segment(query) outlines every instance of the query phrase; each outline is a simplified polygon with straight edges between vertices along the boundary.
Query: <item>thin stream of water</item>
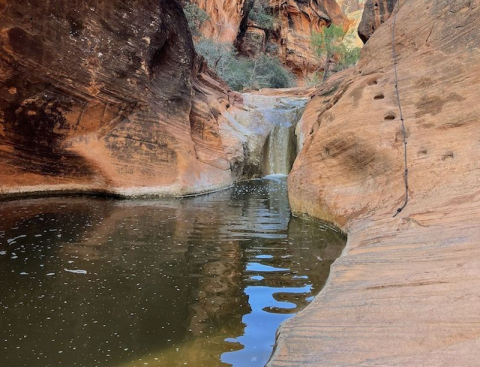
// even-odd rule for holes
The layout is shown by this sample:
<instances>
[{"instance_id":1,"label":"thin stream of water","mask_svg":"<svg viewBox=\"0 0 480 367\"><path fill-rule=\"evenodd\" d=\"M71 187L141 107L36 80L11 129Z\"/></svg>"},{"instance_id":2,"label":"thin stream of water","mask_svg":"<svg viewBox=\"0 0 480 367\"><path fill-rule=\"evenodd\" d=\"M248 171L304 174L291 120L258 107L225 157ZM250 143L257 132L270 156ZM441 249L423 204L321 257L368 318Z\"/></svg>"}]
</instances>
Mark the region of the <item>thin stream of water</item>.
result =
<instances>
[{"instance_id":1,"label":"thin stream of water","mask_svg":"<svg viewBox=\"0 0 480 367\"><path fill-rule=\"evenodd\" d=\"M291 217L287 198L285 177L239 183L232 189L194 198L163 200L138 200L120 201L79 197L33 199L0 203L0 367L39 367L80 366L84 367L183 366L205 367L224 366L263 366L270 356L278 326L306 306L321 289L328 276L330 264L341 254L345 239L340 233L317 222Z\"/></svg>"}]
</instances>

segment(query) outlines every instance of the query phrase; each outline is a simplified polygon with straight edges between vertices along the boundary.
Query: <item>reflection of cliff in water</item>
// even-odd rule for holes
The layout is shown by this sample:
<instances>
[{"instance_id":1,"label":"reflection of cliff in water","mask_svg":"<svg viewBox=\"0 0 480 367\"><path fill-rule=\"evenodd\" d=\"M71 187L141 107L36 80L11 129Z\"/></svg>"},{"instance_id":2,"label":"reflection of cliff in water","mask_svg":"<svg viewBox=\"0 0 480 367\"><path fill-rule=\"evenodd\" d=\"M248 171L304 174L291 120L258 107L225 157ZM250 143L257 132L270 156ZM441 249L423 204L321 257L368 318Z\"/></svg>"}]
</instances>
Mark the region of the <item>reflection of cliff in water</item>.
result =
<instances>
[{"instance_id":1,"label":"reflection of cliff in water","mask_svg":"<svg viewBox=\"0 0 480 367\"><path fill-rule=\"evenodd\" d=\"M206 196L177 200L141 201L115 201L81 197L38 199L0 203L0 275L3 281L0 285L0 340L5 340L6 346L0 358L1 365L43 367L47 365L90 366L133 366L141 359L151 365L179 366L186 362L199 367L223 365L221 360L237 365L246 358L257 358L259 365L268 357L278 323L307 304L325 280L330 260L339 254L343 245L341 237L328 238L333 232L321 232L313 223L290 217L284 181L258 181L238 185L233 189ZM270 321L262 327L266 335L254 331L257 317ZM265 339L265 345L258 345L258 337Z\"/></svg>"}]
</instances>

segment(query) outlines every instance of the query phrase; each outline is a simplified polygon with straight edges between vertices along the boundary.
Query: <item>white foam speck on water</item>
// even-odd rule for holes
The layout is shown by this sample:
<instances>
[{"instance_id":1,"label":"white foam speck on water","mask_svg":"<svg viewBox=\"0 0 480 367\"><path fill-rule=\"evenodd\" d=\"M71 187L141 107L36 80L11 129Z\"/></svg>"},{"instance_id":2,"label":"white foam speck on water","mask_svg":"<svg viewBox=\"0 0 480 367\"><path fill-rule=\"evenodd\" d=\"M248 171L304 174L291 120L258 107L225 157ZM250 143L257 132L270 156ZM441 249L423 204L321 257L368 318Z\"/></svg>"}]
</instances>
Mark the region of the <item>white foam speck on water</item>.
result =
<instances>
[{"instance_id":1,"label":"white foam speck on water","mask_svg":"<svg viewBox=\"0 0 480 367\"><path fill-rule=\"evenodd\" d=\"M22 238L26 237L26 235L20 235L18 236L13 238L7 239L7 243L10 245L16 242L16 240Z\"/></svg>"},{"instance_id":2,"label":"white foam speck on water","mask_svg":"<svg viewBox=\"0 0 480 367\"><path fill-rule=\"evenodd\" d=\"M73 273L76 274L87 274L87 271L86 270L76 269L65 269L67 268L63 269L67 272Z\"/></svg>"},{"instance_id":3,"label":"white foam speck on water","mask_svg":"<svg viewBox=\"0 0 480 367\"><path fill-rule=\"evenodd\" d=\"M26 272L21 272L20 275L28 275L28 273Z\"/></svg>"},{"instance_id":4,"label":"white foam speck on water","mask_svg":"<svg viewBox=\"0 0 480 367\"><path fill-rule=\"evenodd\" d=\"M0 256L6 255L8 253L5 251L0 251Z\"/></svg>"}]
</instances>

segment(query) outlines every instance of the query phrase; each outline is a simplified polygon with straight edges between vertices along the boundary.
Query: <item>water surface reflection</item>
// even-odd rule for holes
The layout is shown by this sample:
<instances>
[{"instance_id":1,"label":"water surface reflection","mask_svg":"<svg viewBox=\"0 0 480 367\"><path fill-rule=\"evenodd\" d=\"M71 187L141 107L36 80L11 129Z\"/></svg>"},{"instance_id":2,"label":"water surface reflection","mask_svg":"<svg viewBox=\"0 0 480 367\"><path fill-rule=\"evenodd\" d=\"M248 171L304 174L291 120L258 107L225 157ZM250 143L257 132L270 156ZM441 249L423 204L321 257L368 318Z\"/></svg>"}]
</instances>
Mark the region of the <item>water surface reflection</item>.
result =
<instances>
[{"instance_id":1,"label":"water surface reflection","mask_svg":"<svg viewBox=\"0 0 480 367\"><path fill-rule=\"evenodd\" d=\"M290 217L285 179L244 182L231 189L205 196L178 200L120 201L80 197L36 199L0 203L0 365L12 367L83 366L206 366L263 366L269 358L279 324L306 306L325 283L331 262L339 255L345 242L342 235L315 222Z\"/></svg>"}]
</instances>

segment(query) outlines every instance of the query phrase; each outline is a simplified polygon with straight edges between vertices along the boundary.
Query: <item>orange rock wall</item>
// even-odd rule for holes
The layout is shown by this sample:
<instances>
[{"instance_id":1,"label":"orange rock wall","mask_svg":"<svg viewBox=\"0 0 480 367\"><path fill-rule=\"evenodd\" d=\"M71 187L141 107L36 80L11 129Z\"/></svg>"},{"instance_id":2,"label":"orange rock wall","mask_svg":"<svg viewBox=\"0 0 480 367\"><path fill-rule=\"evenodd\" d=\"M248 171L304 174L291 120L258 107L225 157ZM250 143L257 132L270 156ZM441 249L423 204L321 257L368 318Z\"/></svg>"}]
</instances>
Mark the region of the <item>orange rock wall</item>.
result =
<instances>
[{"instance_id":1,"label":"orange rock wall","mask_svg":"<svg viewBox=\"0 0 480 367\"><path fill-rule=\"evenodd\" d=\"M324 27L332 23L341 25L347 30L350 23L335 0L310 0L306 1L292 0L255 0L269 9L276 19L275 30L264 30L258 25L248 21L248 11L253 7L253 1L239 0L220 1L216 0L191 0L210 15L210 20L204 23L201 29L203 36L222 42L236 43L241 53L246 56L254 57L265 51L268 43L276 45L276 50L269 52L275 55L291 70L299 77L303 77L320 68L324 64L315 54L311 46L311 32L318 32Z\"/></svg>"},{"instance_id":2,"label":"orange rock wall","mask_svg":"<svg viewBox=\"0 0 480 367\"><path fill-rule=\"evenodd\" d=\"M294 212L332 221L348 232L348 242L344 253L334 264L327 285L308 308L282 326L275 355L269 365L273 367L300 365L323 366L473 366L478 365L480 329L476 326L480 320L480 170L480 39L477 32L480 19L480 1L402 0L396 26L398 61L398 85L407 128L410 202L397 217L393 217L404 198L404 148L394 87L395 83L392 55L392 17L377 29L364 48L358 66L323 88L307 107L307 115L298 131L304 135L304 145L289 178L289 198Z\"/></svg>"},{"instance_id":3,"label":"orange rock wall","mask_svg":"<svg viewBox=\"0 0 480 367\"><path fill-rule=\"evenodd\" d=\"M233 44L235 42L240 31L242 22L246 20L252 1L250 0L190 0L190 2L194 3L201 9L207 12L210 18L202 25L201 30L202 35L208 38L214 39L218 42L225 42Z\"/></svg>"},{"instance_id":4,"label":"orange rock wall","mask_svg":"<svg viewBox=\"0 0 480 367\"><path fill-rule=\"evenodd\" d=\"M269 5L278 22L277 28L271 36L271 40L279 46L279 57L282 62L299 77L304 77L313 72L318 70L324 63L315 54L311 44L311 36L312 32L319 32L323 28L332 23L343 26L346 30L349 24L348 20L339 7L335 0L314 0L304 1L290 0L286 1L274 0L269 0Z\"/></svg>"},{"instance_id":5,"label":"orange rock wall","mask_svg":"<svg viewBox=\"0 0 480 367\"><path fill-rule=\"evenodd\" d=\"M34 7L24 0L3 0L0 6L0 194L33 192L60 191L104 192L122 195L160 194L179 195L200 192L230 185L235 177L242 174L241 157L235 157L235 173L231 168L231 160L221 135L224 111L241 106L241 100L197 60L181 7L176 1L141 0L134 6L128 2L76 1L43 2ZM242 147L239 139L224 138L229 144Z\"/></svg>"}]
</instances>

